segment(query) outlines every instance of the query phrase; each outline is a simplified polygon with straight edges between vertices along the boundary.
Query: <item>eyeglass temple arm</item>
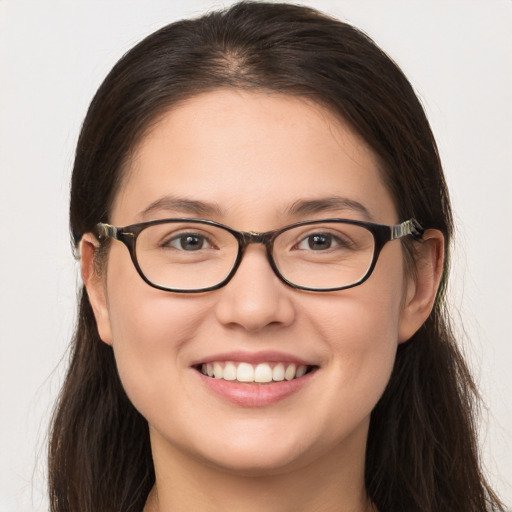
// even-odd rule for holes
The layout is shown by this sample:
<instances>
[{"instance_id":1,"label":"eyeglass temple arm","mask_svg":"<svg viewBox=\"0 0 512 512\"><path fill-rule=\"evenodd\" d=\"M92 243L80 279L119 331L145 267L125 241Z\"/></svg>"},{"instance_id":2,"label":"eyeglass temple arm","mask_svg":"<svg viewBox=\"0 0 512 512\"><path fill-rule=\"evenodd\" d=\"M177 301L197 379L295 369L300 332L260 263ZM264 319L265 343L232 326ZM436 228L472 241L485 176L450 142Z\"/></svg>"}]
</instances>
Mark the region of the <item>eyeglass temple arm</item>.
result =
<instances>
[{"instance_id":1,"label":"eyeglass temple arm","mask_svg":"<svg viewBox=\"0 0 512 512\"><path fill-rule=\"evenodd\" d=\"M425 230L419 223L416 219L413 218L396 225L391 226L391 236L390 240L397 239L408 235L412 235L417 239L421 239L423 235Z\"/></svg>"},{"instance_id":2,"label":"eyeglass temple arm","mask_svg":"<svg viewBox=\"0 0 512 512\"><path fill-rule=\"evenodd\" d=\"M96 233L99 239L111 238L118 239L119 232L119 228L105 223L98 223L96 226Z\"/></svg>"}]
</instances>

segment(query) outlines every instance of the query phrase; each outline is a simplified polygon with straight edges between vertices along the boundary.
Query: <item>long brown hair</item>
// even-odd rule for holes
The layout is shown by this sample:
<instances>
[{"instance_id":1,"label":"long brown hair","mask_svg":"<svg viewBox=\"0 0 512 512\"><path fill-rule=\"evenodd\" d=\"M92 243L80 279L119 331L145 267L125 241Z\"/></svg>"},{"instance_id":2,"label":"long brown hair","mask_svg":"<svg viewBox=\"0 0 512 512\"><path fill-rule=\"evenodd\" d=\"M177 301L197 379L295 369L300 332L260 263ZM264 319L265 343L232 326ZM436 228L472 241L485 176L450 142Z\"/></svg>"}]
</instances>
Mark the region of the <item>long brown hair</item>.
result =
<instances>
[{"instance_id":1,"label":"long brown hair","mask_svg":"<svg viewBox=\"0 0 512 512\"><path fill-rule=\"evenodd\" d=\"M449 200L436 145L423 110L409 82L397 66L366 35L351 26L306 7L277 3L243 2L228 9L166 26L139 43L116 64L97 92L87 113L78 143L72 179L70 221L74 242L100 222L108 222L111 205L120 181L124 164L149 126L172 105L198 93L225 87L271 91L307 98L322 104L348 122L373 149L401 219L417 218L424 227L442 230L449 247L453 228ZM474 420L477 391L454 340L443 304L449 258L433 313L409 342L400 345L390 382L372 414L367 447L365 476L367 493L381 512L426 512L504 510L480 472ZM87 294L82 287L77 328L73 339L70 365L53 419L49 451L50 498L52 512L140 512L155 479L146 420L131 405L121 385L111 347L101 342Z\"/></svg>"}]
</instances>

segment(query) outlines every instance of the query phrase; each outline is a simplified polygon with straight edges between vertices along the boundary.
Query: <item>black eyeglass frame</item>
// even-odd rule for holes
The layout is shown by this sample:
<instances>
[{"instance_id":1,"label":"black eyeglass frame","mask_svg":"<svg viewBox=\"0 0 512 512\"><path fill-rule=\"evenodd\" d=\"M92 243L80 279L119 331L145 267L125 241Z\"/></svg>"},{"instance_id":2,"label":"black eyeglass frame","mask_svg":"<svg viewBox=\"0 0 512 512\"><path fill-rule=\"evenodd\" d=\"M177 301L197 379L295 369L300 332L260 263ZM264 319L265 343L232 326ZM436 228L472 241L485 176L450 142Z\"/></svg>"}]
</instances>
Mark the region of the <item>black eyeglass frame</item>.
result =
<instances>
[{"instance_id":1,"label":"black eyeglass frame","mask_svg":"<svg viewBox=\"0 0 512 512\"><path fill-rule=\"evenodd\" d=\"M382 248L390 241L411 235L417 240L421 239L425 230L416 219L412 218L401 223L391 226L362 221L335 218L319 220L308 220L288 225L278 229L262 233L238 231L219 223L210 220L191 218L173 218L169 219L161 219L120 227L113 226L105 223L98 223L95 227L95 234L100 241L110 238L120 241L128 248L132 261L139 275L149 286L161 290L176 293L200 293L217 290L226 285L234 276L240 264L247 246L254 243L264 245L267 253L267 258L272 269L278 278L287 285L295 289L314 292L328 292L344 290L360 285L369 278L375 267ZM165 287L151 282L144 274L138 263L136 252L136 244L137 238L142 231L148 227L166 223L192 223L208 225L223 229L232 234L238 241L238 253L232 268L226 277L216 285L199 289L184 290ZM365 274L360 280L352 284L340 287L326 288L314 288L297 285L284 277L276 266L272 253L274 241L278 236L284 232L297 227L325 223L349 224L363 227L373 235L375 241L372 261Z\"/></svg>"}]
</instances>

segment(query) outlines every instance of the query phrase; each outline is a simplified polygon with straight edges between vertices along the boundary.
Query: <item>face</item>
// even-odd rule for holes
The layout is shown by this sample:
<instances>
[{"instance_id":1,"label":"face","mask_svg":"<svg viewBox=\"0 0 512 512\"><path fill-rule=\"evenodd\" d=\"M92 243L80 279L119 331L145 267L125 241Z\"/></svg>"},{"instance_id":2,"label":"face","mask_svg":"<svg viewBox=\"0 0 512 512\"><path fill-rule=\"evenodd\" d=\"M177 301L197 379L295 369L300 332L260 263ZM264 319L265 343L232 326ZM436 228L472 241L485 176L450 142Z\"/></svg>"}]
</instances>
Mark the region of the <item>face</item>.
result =
<instances>
[{"instance_id":1,"label":"face","mask_svg":"<svg viewBox=\"0 0 512 512\"><path fill-rule=\"evenodd\" d=\"M284 471L327 459L334 454L340 458L362 458L370 414L391 375L397 344L413 333L408 308L415 286L405 274L400 241L389 242L384 248L371 278L358 287L337 292L321 293L303 292L288 287L273 274L262 245L249 245L236 275L225 287L211 292L190 295L165 292L149 287L137 274L125 245L113 240L102 280L87 283L102 340L112 345L123 385L133 404L149 422L154 451L177 453L225 470L253 473ZM394 224L399 221L393 201L382 182L374 153L346 126L326 110L303 99L262 93L221 90L200 95L174 108L160 119L138 146L113 205L111 224L118 226L173 217L208 218L239 230L262 232L307 219L344 218ZM199 372L204 363L225 367L228 361L238 368L307 366L307 375L287 381L259 384L212 378ZM291 212L293 204L329 198L349 200L308 209ZM351 207L350 201L362 204L367 212Z\"/></svg>"}]
</instances>

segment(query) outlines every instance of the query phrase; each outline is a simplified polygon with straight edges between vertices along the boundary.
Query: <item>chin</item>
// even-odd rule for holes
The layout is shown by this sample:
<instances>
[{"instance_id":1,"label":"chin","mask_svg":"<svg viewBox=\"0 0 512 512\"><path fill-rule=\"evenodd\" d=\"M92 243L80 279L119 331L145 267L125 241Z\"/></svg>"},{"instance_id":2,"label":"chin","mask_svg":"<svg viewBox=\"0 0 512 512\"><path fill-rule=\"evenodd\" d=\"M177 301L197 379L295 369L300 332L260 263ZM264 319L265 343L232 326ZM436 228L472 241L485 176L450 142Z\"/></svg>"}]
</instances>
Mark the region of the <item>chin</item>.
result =
<instances>
[{"instance_id":1,"label":"chin","mask_svg":"<svg viewBox=\"0 0 512 512\"><path fill-rule=\"evenodd\" d=\"M311 431L305 433L296 432L295 434L282 426L278 429L262 429L257 432L247 430L244 435L228 433L221 442L217 439L206 444L201 443L200 446L209 446L200 455L208 466L217 468L224 472L234 473L242 476L255 477L281 474L296 470L307 466L327 452L328 448L324 437L319 441L313 438L307 439L304 434L311 434Z\"/></svg>"},{"instance_id":2,"label":"chin","mask_svg":"<svg viewBox=\"0 0 512 512\"><path fill-rule=\"evenodd\" d=\"M207 465L223 472L234 474L245 477L262 477L283 474L307 465L302 456L297 453L275 453L271 453L271 450L265 449L246 452L238 452L231 454L224 453L216 459L208 458L206 462Z\"/></svg>"}]
</instances>

